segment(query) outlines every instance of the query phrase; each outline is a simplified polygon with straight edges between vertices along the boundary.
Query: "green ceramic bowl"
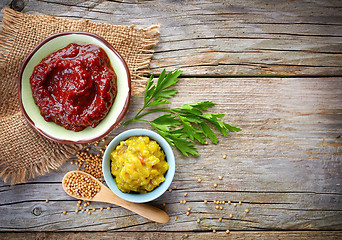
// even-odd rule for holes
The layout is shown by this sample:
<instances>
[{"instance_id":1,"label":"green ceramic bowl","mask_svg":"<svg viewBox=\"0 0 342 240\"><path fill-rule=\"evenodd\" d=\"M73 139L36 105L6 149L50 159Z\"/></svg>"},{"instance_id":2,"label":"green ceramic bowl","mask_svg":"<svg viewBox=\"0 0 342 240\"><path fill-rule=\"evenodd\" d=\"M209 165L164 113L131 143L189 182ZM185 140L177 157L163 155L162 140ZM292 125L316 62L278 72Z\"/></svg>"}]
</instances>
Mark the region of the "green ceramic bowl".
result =
<instances>
[{"instance_id":1,"label":"green ceramic bowl","mask_svg":"<svg viewBox=\"0 0 342 240\"><path fill-rule=\"evenodd\" d=\"M131 91L131 82L129 70L124 60L116 50L106 41L97 35L85 32L65 32L53 35L41 42L28 56L23 63L19 75L19 101L22 112L27 121L42 135L54 141L67 144L82 143L87 143L95 141L103 137L116 127L123 118L127 110L129 104ZM102 48L107 54L111 62L111 64L117 76L117 95L113 104L106 117L94 128L89 127L79 132L75 132L67 129L52 122L48 122L41 116L40 111L33 98L29 79L33 72L34 67L44 58L53 52L65 47L71 43L81 43L94 44Z\"/></svg>"}]
</instances>

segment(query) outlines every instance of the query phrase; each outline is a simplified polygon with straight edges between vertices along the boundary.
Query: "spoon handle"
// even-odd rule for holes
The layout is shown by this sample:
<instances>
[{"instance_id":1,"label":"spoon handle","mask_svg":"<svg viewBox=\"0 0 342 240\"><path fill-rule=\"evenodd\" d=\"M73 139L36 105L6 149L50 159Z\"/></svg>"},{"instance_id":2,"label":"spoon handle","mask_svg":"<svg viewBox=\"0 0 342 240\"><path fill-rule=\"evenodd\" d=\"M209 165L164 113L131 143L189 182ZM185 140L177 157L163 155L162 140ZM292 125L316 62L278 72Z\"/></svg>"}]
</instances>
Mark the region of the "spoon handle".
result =
<instances>
[{"instance_id":1,"label":"spoon handle","mask_svg":"<svg viewBox=\"0 0 342 240\"><path fill-rule=\"evenodd\" d=\"M110 203L120 206L148 219L159 223L166 223L169 221L169 217L167 213L164 211L160 209L146 204L129 202L120 198L112 192L109 188L105 187L103 189L103 186L99 194L94 197L93 201L98 201Z\"/></svg>"}]
</instances>

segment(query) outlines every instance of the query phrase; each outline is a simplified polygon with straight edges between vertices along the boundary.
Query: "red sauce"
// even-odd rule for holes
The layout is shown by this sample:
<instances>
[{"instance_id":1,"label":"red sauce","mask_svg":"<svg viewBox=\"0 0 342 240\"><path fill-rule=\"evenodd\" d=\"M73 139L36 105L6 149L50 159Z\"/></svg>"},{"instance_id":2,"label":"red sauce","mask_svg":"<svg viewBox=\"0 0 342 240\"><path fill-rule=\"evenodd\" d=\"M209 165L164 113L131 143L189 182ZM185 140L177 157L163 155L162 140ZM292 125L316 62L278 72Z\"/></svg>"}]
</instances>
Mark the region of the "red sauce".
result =
<instances>
[{"instance_id":1,"label":"red sauce","mask_svg":"<svg viewBox=\"0 0 342 240\"><path fill-rule=\"evenodd\" d=\"M78 44L72 43L64 48L52 53L45 58L35 67L32 75L30 81L34 99L40 110L41 114L46 121L52 121L70 130L76 131L80 131L89 126L94 127L106 116L112 105L117 92L116 81L116 75L104 50L95 45L89 44Z\"/></svg>"}]
</instances>

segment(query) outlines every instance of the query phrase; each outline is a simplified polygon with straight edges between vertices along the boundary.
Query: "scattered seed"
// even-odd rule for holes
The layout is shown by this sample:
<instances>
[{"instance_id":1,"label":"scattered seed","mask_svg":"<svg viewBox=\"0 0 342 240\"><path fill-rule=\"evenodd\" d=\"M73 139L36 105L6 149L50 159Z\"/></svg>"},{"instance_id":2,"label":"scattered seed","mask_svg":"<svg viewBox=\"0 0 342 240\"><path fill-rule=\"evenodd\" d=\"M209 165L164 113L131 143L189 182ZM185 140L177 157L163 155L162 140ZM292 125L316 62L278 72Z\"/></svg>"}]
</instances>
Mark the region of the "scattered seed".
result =
<instances>
[{"instance_id":1,"label":"scattered seed","mask_svg":"<svg viewBox=\"0 0 342 240\"><path fill-rule=\"evenodd\" d=\"M225 204L225 201L223 201L222 204Z\"/></svg>"},{"instance_id":2,"label":"scattered seed","mask_svg":"<svg viewBox=\"0 0 342 240\"><path fill-rule=\"evenodd\" d=\"M197 219L197 223L200 223L202 221L199 219Z\"/></svg>"},{"instance_id":3,"label":"scattered seed","mask_svg":"<svg viewBox=\"0 0 342 240\"><path fill-rule=\"evenodd\" d=\"M208 142L206 140L205 145L208 145Z\"/></svg>"},{"instance_id":4,"label":"scattered seed","mask_svg":"<svg viewBox=\"0 0 342 240\"><path fill-rule=\"evenodd\" d=\"M80 203L77 203L77 207L80 207Z\"/></svg>"},{"instance_id":5,"label":"scattered seed","mask_svg":"<svg viewBox=\"0 0 342 240\"><path fill-rule=\"evenodd\" d=\"M45 200L47 204L49 201L47 198L46 200Z\"/></svg>"},{"instance_id":6,"label":"scattered seed","mask_svg":"<svg viewBox=\"0 0 342 240\"><path fill-rule=\"evenodd\" d=\"M104 208L102 207L101 206L100 211L103 211Z\"/></svg>"},{"instance_id":7,"label":"scattered seed","mask_svg":"<svg viewBox=\"0 0 342 240\"><path fill-rule=\"evenodd\" d=\"M88 214L91 215L91 211L89 211Z\"/></svg>"},{"instance_id":8,"label":"scattered seed","mask_svg":"<svg viewBox=\"0 0 342 240\"><path fill-rule=\"evenodd\" d=\"M180 203L181 204L184 202L181 200Z\"/></svg>"},{"instance_id":9,"label":"scattered seed","mask_svg":"<svg viewBox=\"0 0 342 240\"><path fill-rule=\"evenodd\" d=\"M163 203L164 208L166 205L166 203Z\"/></svg>"},{"instance_id":10,"label":"scattered seed","mask_svg":"<svg viewBox=\"0 0 342 240\"><path fill-rule=\"evenodd\" d=\"M221 176L219 176L218 179L221 180L224 178Z\"/></svg>"},{"instance_id":11,"label":"scattered seed","mask_svg":"<svg viewBox=\"0 0 342 240\"><path fill-rule=\"evenodd\" d=\"M111 210L111 207L107 207L107 210Z\"/></svg>"},{"instance_id":12,"label":"scattered seed","mask_svg":"<svg viewBox=\"0 0 342 240\"><path fill-rule=\"evenodd\" d=\"M96 208L91 209L94 211L96 211Z\"/></svg>"},{"instance_id":13,"label":"scattered seed","mask_svg":"<svg viewBox=\"0 0 342 240\"><path fill-rule=\"evenodd\" d=\"M229 206L231 203L231 201L228 201Z\"/></svg>"},{"instance_id":14,"label":"scattered seed","mask_svg":"<svg viewBox=\"0 0 342 240\"><path fill-rule=\"evenodd\" d=\"M88 204L84 203L84 207L87 207L87 205Z\"/></svg>"},{"instance_id":15,"label":"scattered seed","mask_svg":"<svg viewBox=\"0 0 342 240\"><path fill-rule=\"evenodd\" d=\"M66 214L68 213L65 211L63 211L64 216Z\"/></svg>"},{"instance_id":16,"label":"scattered seed","mask_svg":"<svg viewBox=\"0 0 342 240\"><path fill-rule=\"evenodd\" d=\"M233 218L233 214L230 214L229 217L232 218Z\"/></svg>"},{"instance_id":17,"label":"scattered seed","mask_svg":"<svg viewBox=\"0 0 342 240\"><path fill-rule=\"evenodd\" d=\"M216 233L216 230L214 228L213 233Z\"/></svg>"},{"instance_id":18,"label":"scattered seed","mask_svg":"<svg viewBox=\"0 0 342 240\"><path fill-rule=\"evenodd\" d=\"M89 209L86 209L86 212L89 212Z\"/></svg>"},{"instance_id":19,"label":"scattered seed","mask_svg":"<svg viewBox=\"0 0 342 240\"><path fill-rule=\"evenodd\" d=\"M188 212L186 212L187 217L190 213L189 210Z\"/></svg>"},{"instance_id":20,"label":"scattered seed","mask_svg":"<svg viewBox=\"0 0 342 240\"><path fill-rule=\"evenodd\" d=\"M222 218L219 218L219 221L222 222Z\"/></svg>"},{"instance_id":21,"label":"scattered seed","mask_svg":"<svg viewBox=\"0 0 342 240\"><path fill-rule=\"evenodd\" d=\"M183 204L186 204L187 201L185 200L183 200Z\"/></svg>"},{"instance_id":22,"label":"scattered seed","mask_svg":"<svg viewBox=\"0 0 342 240\"><path fill-rule=\"evenodd\" d=\"M184 196L185 198L188 194L186 191L184 194Z\"/></svg>"},{"instance_id":23,"label":"scattered seed","mask_svg":"<svg viewBox=\"0 0 342 240\"><path fill-rule=\"evenodd\" d=\"M225 153L223 156L223 159L226 159L227 157L227 155Z\"/></svg>"},{"instance_id":24,"label":"scattered seed","mask_svg":"<svg viewBox=\"0 0 342 240\"><path fill-rule=\"evenodd\" d=\"M79 209L82 209L84 207L80 206Z\"/></svg>"},{"instance_id":25,"label":"scattered seed","mask_svg":"<svg viewBox=\"0 0 342 240\"><path fill-rule=\"evenodd\" d=\"M204 199L204 203L207 203L209 201L205 200Z\"/></svg>"},{"instance_id":26,"label":"scattered seed","mask_svg":"<svg viewBox=\"0 0 342 240\"><path fill-rule=\"evenodd\" d=\"M79 211L79 209L76 209L75 212L78 213Z\"/></svg>"},{"instance_id":27,"label":"scattered seed","mask_svg":"<svg viewBox=\"0 0 342 240\"><path fill-rule=\"evenodd\" d=\"M168 191L171 192L172 192L172 189L170 187Z\"/></svg>"},{"instance_id":28,"label":"scattered seed","mask_svg":"<svg viewBox=\"0 0 342 240\"><path fill-rule=\"evenodd\" d=\"M216 209L219 209L219 206L216 206Z\"/></svg>"},{"instance_id":29,"label":"scattered seed","mask_svg":"<svg viewBox=\"0 0 342 240\"><path fill-rule=\"evenodd\" d=\"M84 209L82 209L81 212L84 212Z\"/></svg>"},{"instance_id":30,"label":"scattered seed","mask_svg":"<svg viewBox=\"0 0 342 240\"><path fill-rule=\"evenodd\" d=\"M249 213L249 209L245 209L245 212L248 213Z\"/></svg>"},{"instance_id":31,"label":"scattered seed","mask_svg":"<svg viewBox=\"0 0 342 240\"><path fill-rule=\"evenodd\" d=\"M70 163L72 166L74 162L72 161Z\"/></svg>"},{"instance_id":32,"label":"scattered seed","mask_svg":"<svg viewBox=\"0 0 342 240\"><path fill-rule=\"evenodd\" d=\"M239 205L243 204L241 203L243 202L239 201Z\"/></svg>"},{"instance_id":33,"label":"scattered seed","mask_svg":"<svg viewBox=\"0 0 342 240\"><path fill-rule=\"evenodd\" d=\"M214 186L215 188L219 185L215 183Z\"/></svg>"},{"instance_id":34,"label":"scattered seed","mask_svg":"<svg viewBox=\"0 0 342 240\"><path fill-rule=\"evenodd\" d=\"M220 206L220 210L224 209L222 208L224 207Z\"/></svg>"},{"instance_id":35,"label":"scattered seed","mask_svg":"<svg viewBox=\"0 0 342 240\"><path fill-rule=\"evenodd\" d=\"M202 181L201 177L200 179L199 177L197 181L200 183Z\"/></svg>"},{"instance_id":36,"label":"scattered seed","mask_svg":"<svg viewBox=\"0 0 342 240\"><path fill-rule=\"evenodd\" d=\"M231 231L227 229L226 232L226 234L229 234L230 232Z\"/></svg>"},{"instance_id":37,"label":"scattered seed","mask_svg":"<svg viewBox=\"0 0 342 240\"><path fill-rule=\"evenodd\" d=\"M179 219L177 218L179 217L175 216L175 220Z\"/></svg>"},{"instance_id":38,"label":"scattered seed","mask_svg":"<svg viewBox=\"0 0 342 240\"><path fill-rule=\"evenodd\" d=\"M238 206L237 205L237 203L234 203L234 207Z\"/></svg>"},{"instance_id":39,"label":"scattered seed","mask_svg":"<svg viewBox=\"0 0 342 240\"><path fill-rule=\"evenodd\" d=\"M190 207L186 210L191 211L191 208Z\"/></svg>"},{"instance_id":40,"label":"scattered seed","mask_svg":"<svg viewBox=\"0 0 342 240\"><path fill-rule=\"evenodd\" d=\"M174 185L174 189L177 189L177 185Z\"/></svg>"},{"instance_id":41,"label":"scattered seed","mask_svg":"<svg viewBox=\"0 0 342 240\"><path fill-rule=\"evenodd\" d=\"M185 234L185 238L188 238L189 236L189 234Z\"/></svg>"}]
</instances>

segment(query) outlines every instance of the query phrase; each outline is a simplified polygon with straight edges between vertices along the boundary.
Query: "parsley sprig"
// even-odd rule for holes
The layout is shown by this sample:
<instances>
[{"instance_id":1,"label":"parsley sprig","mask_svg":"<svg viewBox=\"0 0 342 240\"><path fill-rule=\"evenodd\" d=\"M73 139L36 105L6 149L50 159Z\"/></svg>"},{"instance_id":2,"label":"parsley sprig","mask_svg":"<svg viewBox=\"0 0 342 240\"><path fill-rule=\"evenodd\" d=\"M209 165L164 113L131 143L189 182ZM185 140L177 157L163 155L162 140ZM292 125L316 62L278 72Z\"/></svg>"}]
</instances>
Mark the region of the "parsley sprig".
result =
<instances>
[{"instance_id":1,"label":"parsley sprig","mask_svg":"<svg viewBox=\"0 0 342 240\"><path fill-rule=\"evenodd\" d=\"M215 126L222 135L227 136L229 131L232 132L236 132L241 131L241 129L221 121L225 114L215 113L210 113L204 114L203 112L214 106L215 103L208 101L202 101L193 103L185 104L180 107L174 108L153 108L150 110L144 110L147 108L170 104L171 103L168 99L175 95L178 91L174 89L168 89L178 81L178 77L181 75L182 71L178 70L166 74L165 68L158 78L157 83L154 83L154 78L153 74L149 79L146 88L144 98L144 105L135 116L135 117L124 124L125 126L136 121L142 121L151 124L159 134L165 138L171 146L178 148L182 154L186 156L199 154L194 145L194 139L202 144L206 144L206 137L210 139L216 145L218 141L216 135L210 127L210 125ZM144 116L154 112L169 112L151 121L140 119Z\"/></svg>"}]
</instances>

